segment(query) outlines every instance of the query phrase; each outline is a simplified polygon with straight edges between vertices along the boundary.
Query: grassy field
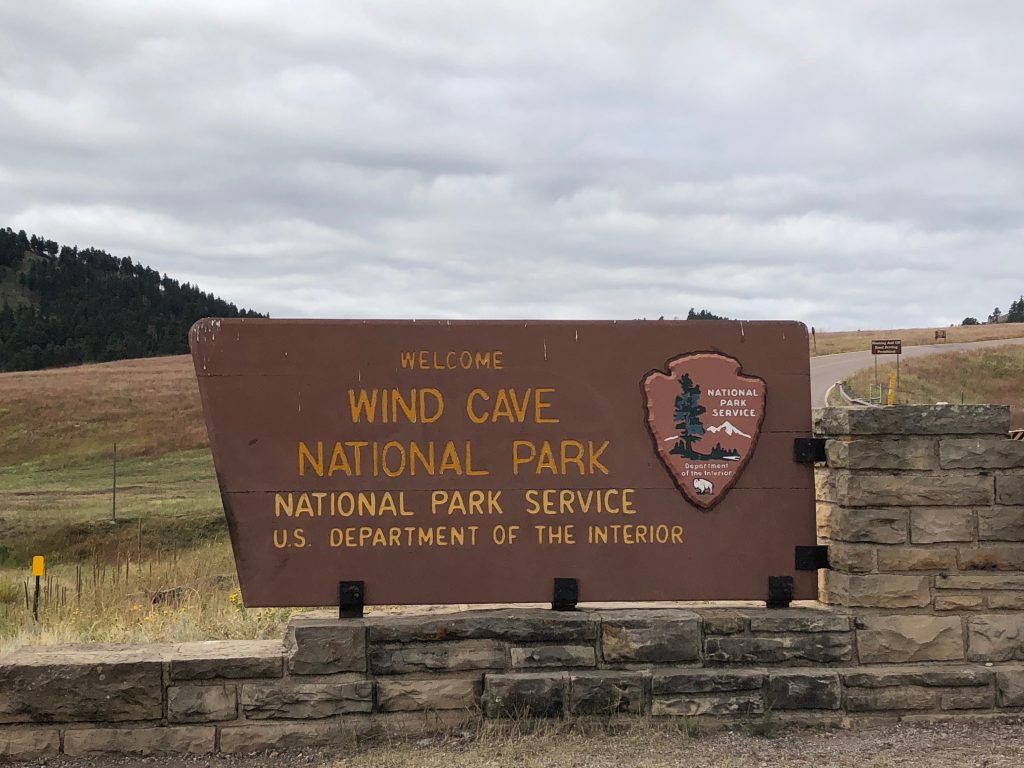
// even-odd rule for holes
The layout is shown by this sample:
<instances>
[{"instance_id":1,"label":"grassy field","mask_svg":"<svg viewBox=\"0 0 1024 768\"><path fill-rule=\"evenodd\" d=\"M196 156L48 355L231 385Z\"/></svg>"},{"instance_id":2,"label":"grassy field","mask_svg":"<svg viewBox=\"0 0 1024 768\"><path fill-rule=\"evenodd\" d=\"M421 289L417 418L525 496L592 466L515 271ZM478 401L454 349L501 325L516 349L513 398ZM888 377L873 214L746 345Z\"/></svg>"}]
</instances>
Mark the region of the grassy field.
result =
<instances>
[{"instance_id":1,"label":"grassy field","mask_svg":"<svg viewBox=\"0 0 1024 768\"><path fill-rule=\"evenodd\" d=\"M1024 348L1016 345L997 348L927 356L903 361L900 366L900 387L897 398L900 403L988 403L1010 405L1013 428L1024 428ZM874 383L874 368L859 371L846 382L858 396L866 397ZM878 378L883 385L889 381L889 372L895 368L894 364L879 365Z\"/></svg>"},{"instance_id":2,"label":"grassy field","mask_svg":"<svg viewBox=\"0 0 1024 768\"><path fill-rule=\"evenodd\" d=\"M287 611L247 610L242 606L190 358L179 356L28 373L0 374L0 653L25 643L171 641L205 638L279 637ZM43 554L49 563L38 625L26 604L31 556ZM111 450L118 443L117 521L111 520Z\"/></svg>"},{"instance_id":3,"label":"grassy field","mask_svg":"<svg viewBox=\"0 0 1024 768\"><path fill-rule=\"evenodd\" d=\"M922 328L833 332L817 332L815 342L812 338L810 350L812 356L864 350L869 350L871 339L901 339L905 346L913 346L940 343L935 341L935 330L944 330L947 336L946 343L980 341L1024 337L1024 323L1005 323L992 325L960 326L945 328Z\"/></svg>"}]
</instances>

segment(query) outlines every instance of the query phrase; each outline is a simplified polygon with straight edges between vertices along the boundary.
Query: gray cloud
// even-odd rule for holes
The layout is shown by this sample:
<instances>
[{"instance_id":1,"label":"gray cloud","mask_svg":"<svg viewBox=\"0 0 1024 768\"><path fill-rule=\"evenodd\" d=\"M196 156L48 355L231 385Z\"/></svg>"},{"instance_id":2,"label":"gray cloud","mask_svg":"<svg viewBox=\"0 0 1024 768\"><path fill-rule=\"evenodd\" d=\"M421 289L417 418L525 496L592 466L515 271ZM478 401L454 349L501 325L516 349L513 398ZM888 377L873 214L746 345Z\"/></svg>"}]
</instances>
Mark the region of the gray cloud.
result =
<instances>
[{"instance_id":1,"label":"gray cloud","mask_svg":"<svg viewBox=\"0 0 1024 768\"><path fill-rule=\"evenodd\" d=\"M475 3L463 2L180 2L165 5L93 1L5 4L0 18L0 223L124 255L276 316L625 318L685 315L691 305L746 319L797 318L823 329L945 324L1001 306L1024 290L1024 97L1015 77L1024 64L1018 33L1024 26L1024 6L1016 2L786 3L630 2Z\"/></svg>"}]
</instances>

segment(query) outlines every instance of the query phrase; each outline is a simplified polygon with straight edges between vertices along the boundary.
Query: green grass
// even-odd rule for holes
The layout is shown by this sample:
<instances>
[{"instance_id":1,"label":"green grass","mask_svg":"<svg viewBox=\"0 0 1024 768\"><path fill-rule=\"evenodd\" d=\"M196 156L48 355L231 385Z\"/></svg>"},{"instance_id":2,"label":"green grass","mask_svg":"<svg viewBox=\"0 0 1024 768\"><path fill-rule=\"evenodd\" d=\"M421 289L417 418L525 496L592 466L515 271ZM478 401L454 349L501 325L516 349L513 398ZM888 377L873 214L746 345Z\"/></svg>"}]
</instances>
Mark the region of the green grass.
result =
<instances>
[{"instance_id":1,"label":"green grass","mask_svg":"<svg viewBox=\"0 0 1024 768\"><path fill-rule=\"evenodd\" d=\"M117 523L111 521L111 461L72 461L54 466L45 460L0 468L0 566L25 567L33 554L42 554L55 561L81 559L98 553L109 558L141 534L149 549L184 549L203 542L225 538L226 530L212 460L207 448L172 453L156 457L137 457L118 462Z\"/></svg>"}]
</instances>

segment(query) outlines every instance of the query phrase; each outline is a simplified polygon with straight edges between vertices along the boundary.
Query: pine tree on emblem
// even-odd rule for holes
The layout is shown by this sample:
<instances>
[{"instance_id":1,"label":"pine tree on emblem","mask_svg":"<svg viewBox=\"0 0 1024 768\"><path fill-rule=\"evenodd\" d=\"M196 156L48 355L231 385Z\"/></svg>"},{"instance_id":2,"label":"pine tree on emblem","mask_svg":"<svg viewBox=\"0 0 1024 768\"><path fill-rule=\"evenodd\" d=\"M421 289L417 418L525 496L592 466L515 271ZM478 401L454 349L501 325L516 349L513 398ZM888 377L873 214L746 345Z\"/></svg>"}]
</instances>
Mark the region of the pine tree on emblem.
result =
<instances>
[{"instance_id":1,"label":"pine tree on emblem","mask_svg":"<svg viewBox=\"0 0 1024 768\"><path fill-rule=\"evenodd\" d=\"M680 431L680 441L671 452L681 454L690 458L699 458L699 454L693 450L693 442L701 439L706 433L705 428L699 417L706 412L706 408L700 404L701 388L691 380L688 373L684 373L679 380L682 392L676 397L674 413L675 428Z\"/></svg>"}]
</instances>

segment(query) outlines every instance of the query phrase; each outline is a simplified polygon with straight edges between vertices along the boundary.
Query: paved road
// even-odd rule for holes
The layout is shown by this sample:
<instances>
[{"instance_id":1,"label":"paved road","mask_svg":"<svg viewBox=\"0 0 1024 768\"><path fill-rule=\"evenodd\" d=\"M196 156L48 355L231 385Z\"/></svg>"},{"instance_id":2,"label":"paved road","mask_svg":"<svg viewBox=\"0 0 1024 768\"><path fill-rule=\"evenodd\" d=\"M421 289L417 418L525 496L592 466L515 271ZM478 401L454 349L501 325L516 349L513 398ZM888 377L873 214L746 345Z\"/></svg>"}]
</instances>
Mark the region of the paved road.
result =
<instances>
[{"instance_id":1,"label":"paved road","mask_svg":"<svg viewBox=\"0 0 1024 768\"><path fill-rule=\"evenodd\" d=\"M827 390L836 382L842 380L860 369L873 366L873 357L869 351L852 352L811 357L810 362L812 407L820 407L824 405ZM1024 338L1014 338L974 342L948 343L929 345L907 346L903 348L902 360L933 354L1003 346L1024 344ZM890 360L891 356L885 356L880 362Z\"/></svg>"}]
</instances>

